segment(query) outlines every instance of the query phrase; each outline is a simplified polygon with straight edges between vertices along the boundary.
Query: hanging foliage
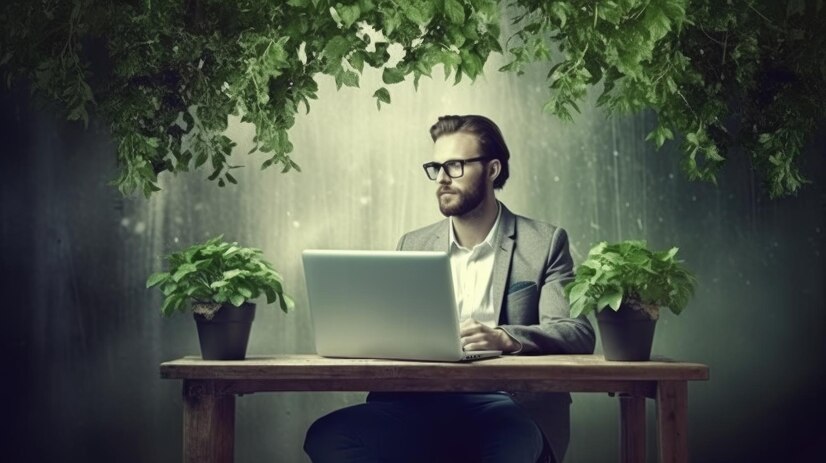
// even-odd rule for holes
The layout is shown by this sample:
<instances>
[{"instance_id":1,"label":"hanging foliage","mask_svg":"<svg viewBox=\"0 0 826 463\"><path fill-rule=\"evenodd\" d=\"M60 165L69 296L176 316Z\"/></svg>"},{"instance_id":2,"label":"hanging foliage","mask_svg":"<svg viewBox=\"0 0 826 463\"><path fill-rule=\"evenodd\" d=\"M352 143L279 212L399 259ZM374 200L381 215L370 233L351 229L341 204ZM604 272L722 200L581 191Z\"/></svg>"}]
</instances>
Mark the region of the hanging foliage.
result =
<instances>
[{"instance_id":1,"label":"hanging foliage","mask_svg":"<svg viewBox=\"0 0 826 463\"><path fill-rule=\"evenodd\" d=\"M108 0L13 0L0 13L0 68L8 86L28 82L33 92L59 104L68 119L88 123L90 111L109 123L116 144L120 175L113 182L125 196L139 190L148 197L157 190L157 175L165 171L176 173L211 165L210 179L222 186L237 182L228 161L235 143L224 134L230 114L256 126L252 152L265 153L261 168L278 165L284 173L300 167L290 156L293 148L288 135L300 107L309 113L319 73L334 77L337 86L357 87L365 65L382 70L382 82L389 87L412 75L415 84L440 64L456 84L464 77L476 79L492 52L504 53L511 61L501 70L519 73L529 64L547 65L550 94L545 110L569 120L590 86L602 84L603 92L598 102L613 112L636 112L650 107L658 116L658 126L648 137L659 147L669 139L680 138L684 170L690 178L713 181L733 146L742 146L774 197L796 192L805 181L799 170L799 154L825 116L819 102L826 98L826 45L818 29L824 18L822 0L780 2L696 0L534 1L456 0L289 0L281 3L265 0ZM500 37L500 8L507 12L516 32L507 38ZM391 102L391 90L383 86L373 92L378 107ZM389 68L391 43L401 47L402 59Z\"/></svg>"},{"instance_id":2,"label":"hanging foliage","mask_svg":"<svg viewBox=\"0 0 826 463\"><path fill-rule=\"evenodd\" d=\"M507 51L516 58L502 69L520 71L525 64L538 61L552 61L551 46L556 44L560 54L547 74L552 96L544 108L562 118L569 119L590 86L603 83L603 91L597 102L612 112L635 112L648 108L658 114L658 126L646 137L659 147L679 133L683 168L689 178L716 182L718 171L736 146L750 155L752 165L764 181L771 198L795 193L805 181L798 167L802 150L826 117L826 34L822 34L826 18L822 0L763 1L745 0L619 0L615 1L517 1L523 12L515 19L522 26L516 35L520 42Z\"/></svg>"}]
</instances>

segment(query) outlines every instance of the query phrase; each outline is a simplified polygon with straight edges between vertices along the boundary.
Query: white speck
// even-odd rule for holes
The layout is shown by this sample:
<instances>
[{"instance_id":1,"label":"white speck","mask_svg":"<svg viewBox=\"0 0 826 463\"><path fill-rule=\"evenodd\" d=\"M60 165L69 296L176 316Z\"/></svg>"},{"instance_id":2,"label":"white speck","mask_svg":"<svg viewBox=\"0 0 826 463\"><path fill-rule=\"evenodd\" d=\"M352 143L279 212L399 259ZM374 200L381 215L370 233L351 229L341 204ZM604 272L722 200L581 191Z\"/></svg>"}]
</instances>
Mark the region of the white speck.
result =
<instances>
[{"instance_id":1,"label":"white speck","mask_svg":"<svg viewBox=\"0 0 826 463\"><path fill-rule=\"evenodd\" d=\"M389 185L394 185L395 183L395 177L394 179L391 175L391 177L389 177L388 182Z\"/></svg>"},{"instance_id":2,"label":"white speck","mask_svg":"<svg viewBox=\"0 0 826 463\"><path fill-rule=\"evenodd\" d=\"M359 201L361 205L366 205L370 203L371 199L371 198L367 196L363 196L361 197L360 197Z\"/></svg>"},{"instance_id":3,"label":"white speck","mask_svg":"<svg viewBox=\"0 0 826 463\"><path fill-rule=\"evenodd\" d=\"M183 223L183 220L181 216L177 216L174 218L174 222L179 224Z\"/></svg>"},{"instance_id":4,"label":"white speck","mask_svg":"<svg viewBox=\"0 0 826 463\"><path fill-rule=\"evenodd\" d=\"M638 217L637 220L637 224L639 229L642 230L643 228L642 222L640 217Z\"/></svg>"},{"instance_id":5,"label":"white speck","mask_svg":"<svg viewBox=\"0 0 826 463\"><path fill-rule=\"evenodd\" d=\"M559 182L560 180L559 176L554 176L554 179L553 177L554 182Z\"/></svg>"},{"instance_id":6,"label":"white speck","mask_svg":"<svg viewBox=\"0 0 826 463\"><path fill-rule=\"evenodd\" d=\"M121 226L126 227L128 227L130 222L130 220L128 217L124 217L121 221Z\"/></svg>"},{"instance_id":7,"label":"white speck","mask_svg":"<svg viewBox=\"0 0 826 463\"><path fill-rule=\"evenodd\" d=\"M601 229L600 228L599 225L593 222L592 223L591 221L590 226L593 228L597 230Z\"/></svg>"},{"instance_id":8,"label":"white speck","mask_svg":"<svg viewBox=\"0 0 826 463\"><path fill-rule=\"evenodd\" d=\"M291 211L286 211L286 216L289 217L291 216Z\"/></svg>"},{"instance_id":9,"label":"white speck","mask_svg":"<svg viewBox=\"0 0 826 463\"><path fill-rule=\"evenodd\" d=\"M134 231L137 234L141 234L145 231L146 227L144 223L142 222L137 222L135 226Z\"/></svg>"},{"instance_id":10,"label":"white speck","mask_svg":"<svg viewBox=\"0 0 826 463\"><path fill-rule=\"evenodd\" d=\"M617 157L618 155L619 157L619 154L617 150L614 150L613 152L613 156Z\"/></svg>"},{"instance_id":11,"label":"white speck","mask_svg":"<svg viewBox=\"0 0 826 463\"><path fill-rule=\"evenodd\" d=\"M175 242L173 243L178 243L179 241L179 237L174 237L173 241Z\"/></svg>"},{"instance_id":12,"label":"white speck","mask_svg":"<svg viewBox=\"0 0 826 463\"><path fill-rule=\"evenodd\" d=\"M692 201L697 201L697 199L696 195L692 195Z\"/></svg>"},{"instance_id":13,"label":"white speck","mask_svg":"<svg viewBox=\"0 0 826 463\"><path fill-rule=\"evenodd\" d=\"M626 202L625 205L625 207L630 207L630 203L628 202Z\"/></svg>"},{"instance_id":14,"label":"white speck","mask_svg":"<svg viewBox=\"0 0 826 463\"><path fill-rule=\"evenodd\" d=\"M662 223L663 222L663 218L662 217L658 217L658 221Z\"/></svg>"},{"instance_id":15,"label":"white speck","mask_svg":"<svg viewBox=\"0 0 826 463\"><path fill-rule=\"evenodd\" d=\"M674 175L673 173L669 173L668 176L668 178L673 180L674 179Z\"/></svg>"},{"instance_id":16,"label":"white speck","mask_svg":"<svg viewBox=\"0 0 826 463\"><path fill-rule=\"evenodd\" d=\"M300 227L300 223L297 221L293 221L292 224L294 228L298 228Z\"/></svg>"}]
</instances>

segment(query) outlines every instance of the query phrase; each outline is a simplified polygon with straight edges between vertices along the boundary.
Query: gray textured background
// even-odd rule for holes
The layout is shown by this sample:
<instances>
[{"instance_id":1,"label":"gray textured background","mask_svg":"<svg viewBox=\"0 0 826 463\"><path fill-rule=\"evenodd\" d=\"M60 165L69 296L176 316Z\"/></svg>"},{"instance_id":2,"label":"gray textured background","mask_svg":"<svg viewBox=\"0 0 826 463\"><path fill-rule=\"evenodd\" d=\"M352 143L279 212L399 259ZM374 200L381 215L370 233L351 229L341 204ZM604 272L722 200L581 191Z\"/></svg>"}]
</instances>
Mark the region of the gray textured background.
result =
<instances>
[{"instance_id":1,"label":"gray textured background","mask_svg":"<svg viewBox=\"0 0 826 463\"><path fill-rule=\"evenodd\" d=\"M680 318L666 312L657 327L653 353L710 364L711 381L689 385L689 441L695 462L800 461L824 451L823 401L824 353L824 136L820 136L805 155L806 172L815 182L793 198L770 201L760 191L743 154L733 154L718 186L688 182L679 171L675 146L668 145L658 152L642 141L655 122L647 115L609 119L590 102L573 124L564 124L540 112L546 93L543 68L536 68L520 78L495 72L503 61L494 57L477 83L452 86L435 73L435 80L422 80L417 93L409 81L390 88L394 104L377 111L370 94L381 85L379 73L367 70L360 89L336 89L331 79L319 77L320 97L290 132L302 173L279 174L276 169L260 171L261 155L248 156L251 128L232 122L229 132L239 143L232 162L249 166L235 171L241 185L221 189L206 180L209 170L160 178L161 191L148 200L141 197L123 198L105 183L116 176L114 148L99 120L88 130L61 121L50 108L36 109L23 91L0 94L1 186L2 294L6 297L3 390L3 462L69 461L170 462L180 459L181 431L180 383L159 380L158 363L200 351L191 317L160 318L161 292L143 289L147 275L163 268L162 256L219 233L248 246L260 247L283 275L298 309L286 316L275 307L259 307L249 349L250 354L307 353L314 351L299 252L304 248L392 249L402 232L439 220L433 186L420 170L432 147L427 130L440 114L485 114L499 123L512 152L511 178L499 197L515 212L567 228L577 264L598 240L645 239L657 250L673 245L700 280L696 296ZM285 393L242 396L237 405L236 462L305 462L301 446L305 430L316 416L363 399L362 393ZM575 394L568 463L616 461L618 404L606 395ZM655 455L654 428L649 426L649 454Z\"/></svg>"}]
</instances>

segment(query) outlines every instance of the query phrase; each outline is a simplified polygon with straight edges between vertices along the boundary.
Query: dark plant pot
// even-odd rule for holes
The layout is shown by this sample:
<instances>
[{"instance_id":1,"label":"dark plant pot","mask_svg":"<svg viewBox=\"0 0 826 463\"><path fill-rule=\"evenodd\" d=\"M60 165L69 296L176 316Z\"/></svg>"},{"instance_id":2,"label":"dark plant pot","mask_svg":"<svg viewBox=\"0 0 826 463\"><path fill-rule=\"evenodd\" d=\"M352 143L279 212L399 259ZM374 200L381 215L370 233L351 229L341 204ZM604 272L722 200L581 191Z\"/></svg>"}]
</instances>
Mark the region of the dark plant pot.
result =
<instances>
[{"instance_id":1,"label":"dark plant pot","mask_svg":"<svg viewBox=\"0 0 826 463\"><path fill-rule=\"evenodd\" d=\"M256 305L248 302L238 307L226 303L214 313L212 319L208 319L202 314L194 313L202 355L203 360L241 360L245 359L251 327L255 314Z\"/></svg>"},{"instance_id":2,"label":"dark plant pot","mask_svg":"<svg viewBox=\"0 0 826 463\"><path fill-rule=\"evenodd\" d=\"M615 361L649 361L652 346L656 320L650 318L644 310L637 310L624 303L617 312L609 307L604 308L596 313L605 359Z\"/></svg>"}]
</instances>

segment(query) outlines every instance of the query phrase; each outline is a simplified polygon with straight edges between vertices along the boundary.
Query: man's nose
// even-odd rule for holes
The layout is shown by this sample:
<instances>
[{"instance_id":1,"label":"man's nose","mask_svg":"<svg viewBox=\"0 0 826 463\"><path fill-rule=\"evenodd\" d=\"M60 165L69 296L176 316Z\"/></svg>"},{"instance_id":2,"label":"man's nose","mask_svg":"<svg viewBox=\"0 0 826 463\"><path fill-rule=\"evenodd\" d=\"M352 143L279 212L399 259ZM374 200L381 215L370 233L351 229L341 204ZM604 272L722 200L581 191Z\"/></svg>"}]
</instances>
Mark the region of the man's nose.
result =
<instances>
[{"instance_id":1,"label":"man's nose","mask_svg":"<svg viewBox=\"0 0 826 463\"><path fill-rule=\"evenodd\" d=\"M439 171L437 175L437 182L441 184L448 184L451 182L451 178L447 175L445 166L442 166Z\"/></svg>"}]
</instances>

